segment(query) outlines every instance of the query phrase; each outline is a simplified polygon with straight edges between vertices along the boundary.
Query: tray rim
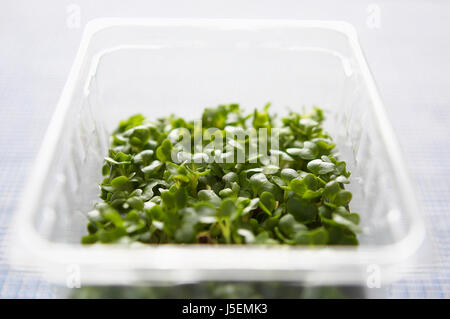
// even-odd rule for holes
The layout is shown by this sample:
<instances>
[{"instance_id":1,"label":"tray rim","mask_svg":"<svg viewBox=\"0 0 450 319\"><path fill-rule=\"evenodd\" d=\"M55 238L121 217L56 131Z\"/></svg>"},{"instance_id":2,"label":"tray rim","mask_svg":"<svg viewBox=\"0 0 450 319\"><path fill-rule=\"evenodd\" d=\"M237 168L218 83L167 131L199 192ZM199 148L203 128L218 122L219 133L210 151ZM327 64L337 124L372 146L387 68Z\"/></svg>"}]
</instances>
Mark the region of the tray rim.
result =
<instances>
[{"instance_id":1,"label":"tray rim","mask_svg":"<svg viewBox=\"0 0 450 319\"><path fill-rule=\"evenodd\" d=\"M75 264L86 267L94 266L100 262L118 266L118 270L127 272L140 269L181 270L203 270L199 265L183 264L169 258L170 253L182 254L186 252L201 255L212 250L223 257L238 254L241 250L245 252L241 265L234 270L238 271L246 269L257 271L259 267L251 262L264 249L266 259L280 257L281 250L292 263L278 268L268 268L265 263L263 271L274 270L298 270L305 269L305 264L315 267L329 263L336 266L350 266L374 264L389 266L403 262L413 255L421 244L425 236L425 229L408 173L402 163L402 156L396 137L385 112L384 106L360 45L355 28L349 23L342 21L258 19L204 19L99 18L89 21L85 28L77 55L41 146L30 177L22 194L19 208L15 211L14 230L14 240L10 250L24 250L33 255L32 260L37 267L59 283L63 277L48 272L51 266ZM68 113L71 97L75 89L87 51L90 42L95 34L108 28L119 26L153 26L157 27L172 26L187 26L233 28L270 28L283 26L311 28L322 28L337 31L346 36L353 51L373 105L373 110L380 135L388 157L394 168L395 177L402 186L403 195L410 200L405 208L412 219L408 234L400 241L392 244L375 247L317 247L313 249L304 247L291 247L287 249L282 245L273 247L257 246L219 246L209 247L190 245L164 245L140 247L140 245L131 246L115 245L86 247L63 243L55 243L41 237L32 225L32 217L39 198L36 188L43 184L52 159L57 149L57 141ZM209 270L231 270L230 265L226 268L216 263L209 265ZM87 272L88 276L82 278L88 282L96 283L95 272ZM166 264L148 262L157 255ZM13 259L22 260L24 252L15 252ZM316 258L316 262L298 262L305 258ZM288 280L299 281L293 275ZM133 266L126 261L133 260ZM307 277L300 281L308 281Z\"/></svg>"}]
</instances>

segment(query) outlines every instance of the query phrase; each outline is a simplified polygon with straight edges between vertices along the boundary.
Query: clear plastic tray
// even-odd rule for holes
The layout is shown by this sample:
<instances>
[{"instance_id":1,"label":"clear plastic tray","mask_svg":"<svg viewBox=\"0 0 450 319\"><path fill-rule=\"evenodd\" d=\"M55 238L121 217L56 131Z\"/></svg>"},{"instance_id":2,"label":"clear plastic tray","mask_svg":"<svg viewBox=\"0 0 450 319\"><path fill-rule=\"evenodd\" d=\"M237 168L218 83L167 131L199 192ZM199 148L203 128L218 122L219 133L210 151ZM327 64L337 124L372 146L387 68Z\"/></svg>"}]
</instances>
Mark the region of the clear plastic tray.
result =
<instances>
[{"instance_id":1,"label":"clear plastic tray","mask_svg":"<svg viewBox=\"0 0 450 319\"><path fill-rule=\"evenodd\" d=\"M64 283L73 267L80 270L82 284L140 284L150 282L182 283L204 281L286 281L314 284L360 284L365 282L373 269L381 268L383 282L396 278L395 266L406 261L418 248L424 236L424 228L397 143L352 26L343 22L263 20L160 20L98 19L90 22L86 28L77 57L41 149L34 171L24 194L17 216L12 257L14 261L38 267L53 281ZM120 120L139 112L151 118L173 113L190 118L198 117L205 106L237 102L245 108L261 107L269 101L273 103L273 111L285 112L287 107L295 109L317 105L326 110L327 120L324 125L336 142L341 158L347 161L351 176L350 189L354 195L351 208L360 214L363 231L359 247L249 246L153 245L113 245L81 246L80 239L86 232L86 214L98 199L102 162L108 147L109 135Z\"/></svg>"}]
</instances>

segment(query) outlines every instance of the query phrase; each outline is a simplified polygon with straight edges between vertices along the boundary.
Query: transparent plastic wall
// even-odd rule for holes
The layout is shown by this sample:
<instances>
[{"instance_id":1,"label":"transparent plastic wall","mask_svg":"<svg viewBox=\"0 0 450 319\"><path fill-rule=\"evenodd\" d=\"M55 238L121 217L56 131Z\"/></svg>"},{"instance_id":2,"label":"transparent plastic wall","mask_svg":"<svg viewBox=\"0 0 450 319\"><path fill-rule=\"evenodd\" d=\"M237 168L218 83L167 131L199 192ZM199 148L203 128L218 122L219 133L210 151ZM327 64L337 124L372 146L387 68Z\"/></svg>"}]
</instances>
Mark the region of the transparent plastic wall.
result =
<instances>
[{"instance_id":1,"label":"transparent plastic wall","mask_svg":"<svg viewBox=\"0 0 450 319\"><path fill-rule=\"evenodd\" d=\"M214 264L214 253L242 259L226 261L232 278L247 278L234 271L247 262L247 270L255 266L250 257L269 261L267 253L284 263L269 266L265 279L288 278L306 279L307 271L297 275L297 269L308 270L319 278L350 280L357 270L365 275L365 268L355 268L360 263L395 259L399 252L412 253L420 241L420 223L411 193L411 188L389 126L352 28L343 23L244 20L230 21L167 21L121 22L107 20L94 23L87 31L78 57L40 155L40 165L27 190L37 192L32 207L24 206L20 222L29 221L41 251L36 253L36 247L27 247L47 264L65 263L68 258L78 263L90 273L92 282L104 276L105 282L117 281L128 282L140 277L158 279L158 272L178 265L176 261L181 256L194 256L189 267L201 271L207 257L213 268L223 266ZM120 120L140 112L151 120L172 114L192 119L200 117L203 108L229 103L239 103L246 110L263 107L268 102L272 103L271 111L282 116L290 109L300 111L316 105L324 109L327 120L324 125L336 143L340 158L346 161L352 174L349 189L353 194L350 210L360 213L363 232L359 237L361 246L354 248L329 247L324 251L310 250L306 247L287 247L264 250L248 247L241 257L223 248L193 248L188 246L155 250L148 246L145 253L121 248L116 251L100 247L81 247L80 238L86 233L87 213L98 199L102 163L108 149L109 136ZM291 271L274 276L273 267L286 268ZM116 276L107 276L102 261L116 272ZM136 263L121 265L119 261L135 257ZM210 279L224 278L224 272L212 273ZM33 243L24 230L24 247ZM197 279L205 275L204 271L195 274ZM156 264L159 271L151 271ZM159 262L153 259L158 254Z\"/></svg>"}]
</instances>

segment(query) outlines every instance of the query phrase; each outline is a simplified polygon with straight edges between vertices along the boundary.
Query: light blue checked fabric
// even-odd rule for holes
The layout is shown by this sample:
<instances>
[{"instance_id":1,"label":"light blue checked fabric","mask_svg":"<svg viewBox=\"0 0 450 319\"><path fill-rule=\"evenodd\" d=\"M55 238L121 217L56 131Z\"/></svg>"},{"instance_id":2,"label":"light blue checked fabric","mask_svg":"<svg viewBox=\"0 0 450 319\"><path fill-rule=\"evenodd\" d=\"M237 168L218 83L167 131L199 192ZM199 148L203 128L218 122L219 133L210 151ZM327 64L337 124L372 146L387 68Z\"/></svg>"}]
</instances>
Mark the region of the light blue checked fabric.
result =
<instances>
[{"instance_id":1,"label":"light blue checked fabric","mask_svg":"<svg viewBox=\"0 0 450 319\"><path fill-rule=\"evenodd\" d=\"M10 0L0 3L0 260L0 298L52 298L65 296L64 290L48 283L37 275L13 269L6 261L4 253L9 244L7 240L9 224L45 131L66 79L81 37L81 29L69 29L66 24L68 5L74 3L79 6L82 24L93 17L102 16L201 17L276 18L346 20L354 24L359 33L363 48L381 92L390 118L402 146L406 161L414 180L417 197L421 203L428 230L427 241L415 267L406 270L404 279L381 290L379 296L390 298L450 298L450 158L450 91L448 87L450 71L450 3L443 1L376 1L381 17L379 29L369 29L366 24L369 4L375 1L319 1L309 5L293 0L279 2L248 0L245 6L238 0L227 1L227 6L218 7L210 0L177 1L169 3L133 0L126 3L119 1L56 1L46 0L37 2ZM430 261L428 250L433 252L435 259Z\"/></svg>"}]
</instances>

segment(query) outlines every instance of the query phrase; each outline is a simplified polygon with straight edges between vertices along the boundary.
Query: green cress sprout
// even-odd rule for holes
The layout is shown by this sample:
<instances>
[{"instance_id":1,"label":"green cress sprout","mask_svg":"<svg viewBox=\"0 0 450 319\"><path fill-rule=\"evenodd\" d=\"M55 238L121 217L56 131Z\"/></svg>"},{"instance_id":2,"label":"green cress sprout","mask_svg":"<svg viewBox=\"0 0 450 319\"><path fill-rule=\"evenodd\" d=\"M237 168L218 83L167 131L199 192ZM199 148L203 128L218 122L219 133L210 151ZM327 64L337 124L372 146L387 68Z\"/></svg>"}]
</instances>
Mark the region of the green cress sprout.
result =
<instances>
[{"instance_id":1,"label":"green cress sprout","mask_svg":"<svg viewBox=\"0 0 450 319\"><path fill-rule=\"evenodd\" d=\"M348 210L352 195L343 185L349 183L350 172L346 171L346 163L335 157L335 145L322 127L324 117L322 109L314 108L311 113L303 115L293 112L279 121L269 114L269 105L250 114L243 114L238 104L230 104L204 110L200 123L173 116L151 121L139 114L120 122L112 137L111 147L103 165L104 180L100 184L102 202L96 204L95 209L88 213L88 234L81 239L83 244L140 242L148 243L251 244L330 245L357 245L359 215ZM265 145L266 152L250 152L256 145ZM236 138L229 138L226 133L245 132ZM276 134L276 140L268 137ZM184 138L184 147L179 146ZM241 159L236 160L238 151Z\"/></svg>"}]
</instances>

